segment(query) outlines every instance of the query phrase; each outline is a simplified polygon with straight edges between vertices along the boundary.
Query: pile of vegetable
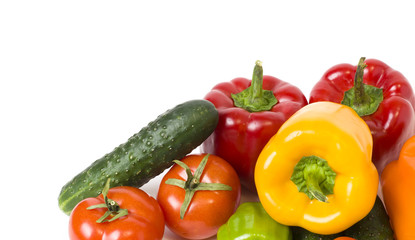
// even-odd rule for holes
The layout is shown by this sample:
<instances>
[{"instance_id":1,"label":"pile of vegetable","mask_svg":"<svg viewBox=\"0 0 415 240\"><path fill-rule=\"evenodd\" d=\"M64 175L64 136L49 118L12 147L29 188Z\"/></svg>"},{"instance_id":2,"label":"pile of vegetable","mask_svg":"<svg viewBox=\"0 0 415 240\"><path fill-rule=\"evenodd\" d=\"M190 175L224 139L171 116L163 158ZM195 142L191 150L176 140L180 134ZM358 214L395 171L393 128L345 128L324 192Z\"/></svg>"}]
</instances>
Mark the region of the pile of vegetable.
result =
<instances>
[{"instance_id":1,"label":"pile of vegetable","mask_svg":"<svg viewBox=\"0 0 415 240\"><path fill-rule=\"evenodd\" d=\"M400 73L379 60L361 58L357 66L340 64L328 69L313 88L308 101L299 88L272 76L263 75L262 62L256 61L252 79L238 78L218 84L201 99L187 101L165 112L111 152L97 160L62 187L58 200L60 209L69 216L69 235L71 240L102 239L162 239L166 225L173 233L187 239L205 239L216 235L218 240L245 239L307 240L411 240L415 239L415 172L415 96L409 81ZM155 199L139 188L166 170ZM245 188L258 196L258 202L241 202L241 188ZM198 146L201 150L201 154L191 154Z\"/></svg>"}]
</instances>

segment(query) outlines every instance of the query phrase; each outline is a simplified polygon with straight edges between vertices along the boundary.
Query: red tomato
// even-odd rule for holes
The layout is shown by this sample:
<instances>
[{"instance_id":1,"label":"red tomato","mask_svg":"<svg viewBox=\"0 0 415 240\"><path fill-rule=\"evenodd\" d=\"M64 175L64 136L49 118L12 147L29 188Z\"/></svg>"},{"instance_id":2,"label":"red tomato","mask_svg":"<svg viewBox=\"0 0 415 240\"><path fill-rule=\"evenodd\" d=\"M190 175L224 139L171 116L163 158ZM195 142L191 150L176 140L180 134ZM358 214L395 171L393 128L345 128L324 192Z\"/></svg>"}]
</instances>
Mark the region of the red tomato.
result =
<instances>
[{"instance_id":1,"label":"red tomato","mask_svg":"<svg viewBox=\"0 0 415 240\"><path fill-rule=\"evenodd\" d=\"M109 199L113 200L123 209L128 209L128 215L119 218L111 222L107 222L97 223L96 221L102 217L107 210L107 208L86 209L91 206L105 203L104 198L102 194L96 198L88 198L80 202L73 210L70 216L69 229L69 235L71 240L127 240L135 239L150 240L158 240L162 239L164 232L164 217L161 208L156 200L140 189L132 187L123 186L109 189L107 196ZM112 218L109 215L108 219Z\"/></svg>"},{"instance_id":2,"label":"red tomato","mask_svg":"<svg viewBox=\"0 0 415 240\"><path fill-rule=\"evenodd\" d=\"M356 239L349 237L339 237L335 239L333 240L356 240Z\"/></svg>"},{"instance_id":3,"label":"red tomato","mask_svg":"<svg viewBox=\"0 0 415 240\"><path fill-rule=\"evenodd\" d=\"M225 223L234 212L239 204L241 193L241 188L240 181L236 172L228 162L221 158L210 154L200 177L200 183L221 183L230 186L232 190L200 190L195 192L192 198L189 207L181 220L180 211L185 198L185 190L180 187L165 183L169 179L178 179L183 182L189 179L186 170L176 163L166 174L161 181L157 199L164 213L166 224L171 231L187 239L204 239L212 236L216 234L219 227ZM182 160L190 169L193 175L206 154L199 155L189 155Z\"/></svg>"}]
</instances>

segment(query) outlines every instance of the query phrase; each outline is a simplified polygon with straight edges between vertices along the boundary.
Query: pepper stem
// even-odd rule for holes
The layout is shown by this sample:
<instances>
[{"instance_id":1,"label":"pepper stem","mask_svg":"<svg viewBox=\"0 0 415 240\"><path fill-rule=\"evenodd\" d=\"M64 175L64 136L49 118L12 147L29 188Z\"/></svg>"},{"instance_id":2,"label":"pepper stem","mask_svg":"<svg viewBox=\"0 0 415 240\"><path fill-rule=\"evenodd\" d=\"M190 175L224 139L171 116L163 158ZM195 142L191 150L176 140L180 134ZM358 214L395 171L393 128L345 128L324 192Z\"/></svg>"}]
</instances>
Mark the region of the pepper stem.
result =
<instances>
[{"instance_id":1,"label":"pepper stem","mask_svg":"<svg viewBox=\"0 0 415 240\"><path fill-rule=\"evenodd\" d=\"M319 178L317 177L306 177L305 175L305 178L307 189L312 196L316 199L322 202L328 203L328 199L326 195L323 192L319 185Z\"/></svg>"},{"instance_id":2,"label":"pepper stem","mask_svg":"<svg viewBox=\"0 0 415 240\"><path fill-rule=\"evenodd\" d=\"M263 73L262 62L258 60L255 65L252 78L251 86L240 92L236 94L231 94L231 98L232 98L236 107L242 108L250 112L255 112L266 111L271 110L274 105L278 103L278 101L274 95L272 91L263 89Z\"/></svg>"},{"instance_id":3,"label":"pepper stem","mask_svg":"<svg viewBox=\"0 0 415 240\"><path fill-rule=\"evenodd\" d=\"M328 203L327 195L333 194L333 190L335 182L336 173L331 169L326 160L316 156L306 156L301 159L296 165L292 174L291 179L297 187L298 191L305 193L311 200L316 199L322 202Z\"/></svg>"},{"instance_id":4,"label":"pepper stem","mask_svg":"<svg viewBox=\"0 0 415 240\"><path fill-rule=\"evenodd\" d=\"M257 60L255 64L251 84L252 87L250 88L251 92L251 97L252 95L251 101L254 101L255 98L259 98L262 97L263 87L263 73L262 62L258 60Z\"/></svg>"},{"instance_id":5,"label":"pepper stem","mask_svg":"<svg viewBox=\"0 0 415 240\"><path fill-rule=\"evenodd\" d=\"M185 197L180 210L180 218L183 219L186 212L196 191L204 190L213 191L220 190L231 191L232 187L228 185L220 183L208 183L200 182L200 178L206 165L209 155L208 153L202 160L196 170L194 174L192 174L191 169L184 163L178 160L174 160L175 163L186 170L187 176L187 180L185 181L179 179L175 179L171 178L166 180L165 184L173 185L185 189Z\"/></svg>"},{"instance_id":6,"label":"pepper stem","mask_svg":"<svg viewBox=\"0 0 415 240\"><path fill-rule=\"evenodd\" d=\"M383 90L374 86L368 85L363 83L364 70L367 66L364 61L365 61L365 57L361 57L358 63L354 79L354 86L345 92L341 103L350 107L356 111L360 117L365 116L372 114L377 111L380 104L383 100Z\"/></svg>"},{"instance_id":7,"label":"pepper stem","mask_svg":"<svg viewBox=\"0 0 415 240\"><path fill-rule=\"evenodd\" d=\"M365 61L365 57L361 57L357 66L357 67L354 80L355 98L355 104L358 105L364 104L370 101L365 93L364 88L363 78L364 70L367 66L364 61Z\"/></svg>"}]
</instances>

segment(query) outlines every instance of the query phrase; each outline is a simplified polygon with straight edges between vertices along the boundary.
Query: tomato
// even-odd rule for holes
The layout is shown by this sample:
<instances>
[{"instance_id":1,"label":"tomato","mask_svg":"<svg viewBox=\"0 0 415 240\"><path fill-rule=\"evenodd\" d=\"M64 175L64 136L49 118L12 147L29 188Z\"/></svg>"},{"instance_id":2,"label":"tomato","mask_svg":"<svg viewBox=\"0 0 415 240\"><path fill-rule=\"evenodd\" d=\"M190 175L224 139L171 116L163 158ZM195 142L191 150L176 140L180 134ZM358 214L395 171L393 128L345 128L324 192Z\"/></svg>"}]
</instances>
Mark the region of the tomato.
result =
<instances>
[{"instance_id":1,"label":"tomato","mask_svg":"<svg viewBox=\"0 0 415 240\"><path fill-rule=\"evenodd\" d=\"M164 232L164 217L161 209L157 201L142 190L132 187L122 186L107 190L107 195L104 189L103 193L95 198L89 198L85 199L76 205L70 216L69 227L69 235L71 240L118 240L131 239L154 240L162 239ZM128 213L125 211L126 215L111 221L115 214L115 212L103 219L101 223L96 222L108 211L106 204L105 197L106 195L110 203L118 204L121 209L126 209ZM92 206L99 207L92 209L88 209Z\"/></svg>"},{"instance_id":2,"label":"tomato","mask_svg":"<svg viewBox=\"0 0 415 240\"><path fill-rule=\"evenodd\" d=\"M157 199L164 213L166 224L171 231L182 237L189 239L204 239L212 236L216 234L219 227L224 224L235 211L240 202L241 192L241 188L240 181L236 172L228 162L221 158L213 155L200 154L198 155L188 155L176 164L166 173L161 182L158 194Z\"/></svg>"},{"instance_id":3,"label":"tomato","mask_svg":"<svg viewBox=\"0 0 415 240\"><path fill-rule=\"evenodd\" d=\"M349 237L339 237L337 238L333 239L335 240L356 240L356 239Z\"/></svg>"}]
</instances>

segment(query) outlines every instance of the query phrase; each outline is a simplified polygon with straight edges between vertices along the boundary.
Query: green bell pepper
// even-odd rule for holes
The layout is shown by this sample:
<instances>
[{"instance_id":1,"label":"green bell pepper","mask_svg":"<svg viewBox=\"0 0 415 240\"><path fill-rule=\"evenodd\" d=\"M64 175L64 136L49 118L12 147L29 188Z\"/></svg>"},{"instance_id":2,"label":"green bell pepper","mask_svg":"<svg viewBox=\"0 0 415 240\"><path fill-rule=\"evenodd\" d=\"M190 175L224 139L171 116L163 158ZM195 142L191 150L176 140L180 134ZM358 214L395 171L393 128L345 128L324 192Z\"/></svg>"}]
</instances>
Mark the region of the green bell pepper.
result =
<instances>
[{"instance_id":1,"label":"green bell pepper","mask_svg":"<svg viewBox=\"0 0 415 240\"><path fill-rule=\"evenodd\" d=\"M241 204L233 215L229 218L227 222L219 228L217 235L218 240L254 240L262 239L285 240L292 240L292 234L290 228L277 222L270 217L264 209L260 202L246 202Z\"/></svg>"}]
</instances>

